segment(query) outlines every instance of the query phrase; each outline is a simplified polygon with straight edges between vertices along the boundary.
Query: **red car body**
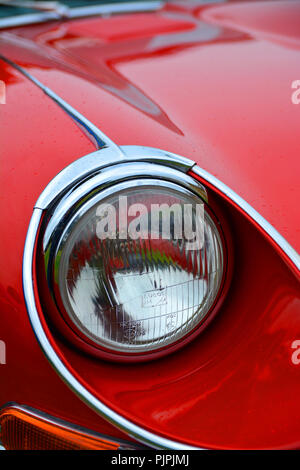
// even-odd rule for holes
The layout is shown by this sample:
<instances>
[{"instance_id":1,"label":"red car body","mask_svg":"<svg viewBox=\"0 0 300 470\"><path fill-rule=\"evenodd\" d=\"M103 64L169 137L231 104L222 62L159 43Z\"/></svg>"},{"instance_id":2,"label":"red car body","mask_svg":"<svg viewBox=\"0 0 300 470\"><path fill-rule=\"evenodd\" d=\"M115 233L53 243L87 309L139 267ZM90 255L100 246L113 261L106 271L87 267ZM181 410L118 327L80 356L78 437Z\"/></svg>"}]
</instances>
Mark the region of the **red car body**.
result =
<instances>
[{"instance_id":1,"label":"red car body","mask_svg":"<svg viewBox=\"0 0 300 470\"><path fill-rule=\"evenodd\" d=\"M64 111L12 65L16 64L51 89L108 135L117 144L156 147L188 158L228 186L270 223L297 252L300 248L299 209L300 142L299 138L300 106L291 100L297 91L291 84L300 78L300 3L293 1L230 2L223 4L171 1L154 11L56 21L0 29L0 55L13 63L0 60L0 79L6 83L6 104L0 105L1 185L0 213L2 223L0 253L0 339L6 343L6 364L1 364L0 406L10 402L29 406L52 416L106 435L127 440L143 441L141 436L130 437L130 432L116 422L110 423L74 394L44 357L30 324L22 291L22 259L25 239L35 202L50 180L70 163L94 150L93 145ZM300 364L292 360L293 347L300 338L299 270L278 244L230 198L199 176L212 194L212 198L226 221L232 242L232 279L218 315L199 338L169 356L145 363L123 364L100 360L82 352L57 336L53 340L60 355L76 377L94 396L120 416L151 433L187 447L227 449L272 448L300 448Z\"/></svg>"}]
</instances>

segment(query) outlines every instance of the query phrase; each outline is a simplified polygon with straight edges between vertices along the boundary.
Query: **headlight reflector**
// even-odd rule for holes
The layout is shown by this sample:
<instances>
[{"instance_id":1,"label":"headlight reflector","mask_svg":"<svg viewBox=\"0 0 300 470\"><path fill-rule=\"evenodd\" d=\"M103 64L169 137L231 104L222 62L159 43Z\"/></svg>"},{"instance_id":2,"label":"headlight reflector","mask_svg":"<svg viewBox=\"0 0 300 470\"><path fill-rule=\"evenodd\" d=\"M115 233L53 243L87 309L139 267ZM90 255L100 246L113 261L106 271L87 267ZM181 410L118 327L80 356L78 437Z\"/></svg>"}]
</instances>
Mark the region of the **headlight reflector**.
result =
<instances>
[{"instance_id":1,"label":"headlight reflector","mask_svg":"<svg viewBox=\"0 0 300 470\"><path fill-rule=\"evenodd\" d=\"M207 207L197 195L180 185L164 181L146 179L117 184L94 195L79 207L67 224L57 245L54 272L58 285L61 302L70 320L82 334L100 348L123 354L151 352L172 344L184 338L206 319L219 293L223 277L224 255L220 233ZM194 244L190 238L192 232L198 241ZM202 211L196 208L202 205Z\"/></svg>"}]
</instances>

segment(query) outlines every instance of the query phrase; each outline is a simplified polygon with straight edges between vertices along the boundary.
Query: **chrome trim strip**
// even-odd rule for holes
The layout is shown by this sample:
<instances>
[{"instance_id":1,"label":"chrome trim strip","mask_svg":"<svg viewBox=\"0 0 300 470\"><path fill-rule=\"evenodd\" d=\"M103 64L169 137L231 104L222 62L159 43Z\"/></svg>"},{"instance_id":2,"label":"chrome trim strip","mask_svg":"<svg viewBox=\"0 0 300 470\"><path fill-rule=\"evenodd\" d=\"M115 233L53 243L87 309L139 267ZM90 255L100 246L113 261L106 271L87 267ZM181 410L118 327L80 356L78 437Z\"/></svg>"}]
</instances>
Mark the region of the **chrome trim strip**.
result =
<instances>
[{"instance_id":1,"label":"chrome trim strip","mask_svg":"<svg viewBox=\"0 0 300 470\"><path fill-rule=\"evenodd\" d=\"M151 161L149 162L160 164L174 168L186 173L195 165L194 161L188 158L180 156L171 152L166 151L151 147L128 145L121 147L125 156L127 160L136 161Z\"/></svg>"},{"instance_id":2,"label":"chrome trim strip","mask_svg":"<svg viewBox=\"0 0 300 470\"><path fill-rule=\"evenodd\" d=\"M74 8L69 10L69 18L76 18L97 15L101 15L105 16L107 15L122 14L131 13L146 12L157 11L165 5L163 1L146 1L144 2L132 2L109 4L105 5L93 6L86 6Z\"/></svg>"},{"instance_id":3,"label":"chrome trim strip","mask_svg":"<svg viewBox=\"0 0 300 470\"><path fill-rule=\"evenodd\" d=\"M269 235L288 257L294 265L299 272L300 270L300 255L296 251L278 231L262 216L248 203L230 188L215 177L197 165L195 165L192 170L194 173L210 183L219 190L242 209L246 213Z\"/></svg>"},{"instance_id":4,"label":"chrome trim strip","mask_svg":"<svg viewBox=\"0 0 300 470\"><path fill-rule=\"evenodd\" d=\"M121 183L125 183L138 179L154 179L163 181L165 184L172 183L182 187L200 196L203 200L207 201L207 194L205 189L202 184L198 182L190 176L184 173L180 174L177 170L161 165L152 165L142 162L124 162L124 163L103 168L100 172L83 182L78 187L73 189L64 196L60 198L55 207L44 233L44 250L46 251L53 234L61 225L66 214L72 207L76 207L76 213L79 209L80 201L86 200L87 196L96 192L98 187L103 191Z\"/></svg>"},{"instance_id":5,"label":"chrome trim strip","mask_svg":"<svg viewBox=\"0 0 300 470\"><path fill-rule=\"evenodd\" d=\"M111 423L137 440L151 447L159 449L190 450L196 448L183 443L170 440L154 434L136 425L112 410L90 393L72 374L53 349L43 329L36 306L33 282L33 267L34 252L38 230L43 212L55 198L59 196L71 180L73 184L81 178L89 174L86 165L90 162L94 170L98 168L101 160L105 167L115 161L106 148L100 152L105 157L98 160L99 152L95 152L75 162L64 170L52 180L40 197L33 213L29 226L25 244L23 260L23 288L26 306L32 327L38 341L46 357L65 383L89 406ZM212 175L197 166L193 166L193 162L184 159L173 154L154 149L133 147L129 146L130 147L122 147L129 161L146 158L148 161L166 158L167 165L172 166L172 159L176 167L176 157L180 165L184 164L180 171L185 172L192 168L194 173L210 183L233 201L266 231L284 251L299 270L299 256L295 251L274 228L247 203L233 191ZM143 156L143 150L146 156Z\"/></svg>"},{"instance_id":6,"label":"chrome trim strip","mask_svg":"<svg viewBox=\"0 0 300 470\"><path fill-rule=\"evenodd\" d=\"M66 5L62 4L55 0L56 1L32 0L0 0L0 6L3 5L9 7L19 7L31 10L38 11L48 11L54 12L62 18L67 18L69 9Z\"/></svg>"},{"instance_id":7,"label":"chrome trim strip","mask_svg":"<svg viewBox=\"0 0 300 470\"><path fill-rule=\"evenodd\" d=\"M49 21L56 21L60 19L57 13L51 12L38 12L36 13L27 14L0 19L0 29L2 29L14 27L25 26L29 24L35 24L44 22Z\"/></svg>"},{"instance_id":8,"label":"chrome trim strip","mask_svg":"<svg viewBox=\"0 0 300 470\"><path fill-rule=\"evenodd\" d=\"M168 152L149 147L129 146L121 146L122 155L119 159L109 148L105 148L82 157L73 162L59 173L47 186L37 200L35 208L46 209L53 201L77 182L106 167L121 163L138 161L141 162L149 162L159 164L178 170L183 173L187 173L195 164L192 160L187 159ZM203 187L203 196L205 199L205 190Z\"/></svg>"},{"instance_id":9,"label":"chrome trim strip","mask_svg":"<svg viewBox=\"0 0 300 470\"><path fill-rule=\"evenodd\" d=\"M115 151L116 157L121 156L122 152L117 144L116 144L110 139L100 130L92 123L74 108L53 91L47 87L25 70L21 67L13 62L9 59L1 55L0 54L0 59L7 63L19 72L33 83L39 88L49 97L55 102L72 118L79 127L90 139L94 144L97 149L109 147L110 149Z\"/></svg>"},{"instance_id":10,"label":"chrome trim strip","mask_svg":"<svg viewBox=\"0 0 300 470\"><path fill-rule=\"evenodd\" d=\"M163 7L164 3L163 1L149 1L147 2L133 2L119 3L103 5L87 6L72 8L68 8L68 18L72 19L97 15L102 16L117 14L135 13L156 11ZM33 13L0 19L0 29L23 26L30 24L35 24L50 21L58 21L65 18L54 12L36 12L38 13Z\"/></svg>"},{"instance_id":11,"label":"chrome trim strip","mask_svg":"<svg viewBox=\"0 0 300 470\"><path fill-rule=\"evenodd\" d=\"M109 173L109 170L116 172L120 164L128 163L128 171L132 176L132 168L140 167L140 171L147 167L147 171L152 176L157 173L159 178L159 171L155 172L156 166L164 174L164 178L172 177L176 172L178 183L182 174L182 181L191 184L192 178L186 174L193 166L195 162L164 151L143 147L128 146L122 147L123 153L122 159L116 159L114 153L108 148L93 153L74 162L54 178L49 184L39 198L33 212L29 226L25 244L23 260L23 287L25 302L32 327L41 348L51 364L67 385L88 405L110 422L137 440L149 446L159 449L173 449L180 450L193 449L193 447L179 442L172 441L149 432L129 421L109 408L84 388L80 382L76 379L54 351L43 329L36 306L33 282L33 264L35 244L41 218L44 211L68 188L80 180L84 180L97 170L103 169L104 173ZM196 183L197 188L206 195L205 189L200 183ZM90 185L93 180L89 178L83 185ZM97 173L96 178L102 177L101 173ZM77 193L76 188L72 195ZM165 172L162 166L164 162Z\"/></svg>"}]
</instances>

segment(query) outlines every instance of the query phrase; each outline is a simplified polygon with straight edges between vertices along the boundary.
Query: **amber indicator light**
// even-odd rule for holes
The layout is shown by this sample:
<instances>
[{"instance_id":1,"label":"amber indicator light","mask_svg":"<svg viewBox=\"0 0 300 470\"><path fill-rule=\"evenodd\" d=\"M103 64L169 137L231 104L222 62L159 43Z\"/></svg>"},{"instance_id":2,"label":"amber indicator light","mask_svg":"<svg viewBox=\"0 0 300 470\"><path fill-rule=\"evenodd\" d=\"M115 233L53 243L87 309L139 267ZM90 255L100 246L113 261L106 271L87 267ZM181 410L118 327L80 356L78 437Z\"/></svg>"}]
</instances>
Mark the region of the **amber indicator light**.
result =
<instances>
[{"instance_id":1,"label":"amber indicator light","mask_svg":"<svg viewBox=\"0 0 300 470\"><path fill-rule=\"evenodd\" d=\"M42 415L36 415L27 410L13 407L9 407L0 411L0 420L1 432L0 436L3 446L8 450L116 450L120 447L120 443L111 441L105 438L92 435L80 428L70 428L60 422L53 421L47 417Z\"/></svg>"}]
</instances>

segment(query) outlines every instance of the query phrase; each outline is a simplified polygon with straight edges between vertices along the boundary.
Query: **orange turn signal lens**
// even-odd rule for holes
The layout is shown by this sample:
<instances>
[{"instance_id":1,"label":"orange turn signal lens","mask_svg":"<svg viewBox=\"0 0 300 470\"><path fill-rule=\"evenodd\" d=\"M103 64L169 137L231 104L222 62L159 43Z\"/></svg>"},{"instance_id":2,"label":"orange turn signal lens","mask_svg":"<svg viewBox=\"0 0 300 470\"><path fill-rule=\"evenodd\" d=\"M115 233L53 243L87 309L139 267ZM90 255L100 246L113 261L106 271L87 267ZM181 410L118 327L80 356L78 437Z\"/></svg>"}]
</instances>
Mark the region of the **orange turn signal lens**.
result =
<instances>
[{"instance_id":1,"label":"orange turn signal lens","mask_svg":"<svg viewBox=\"0 0 300 470\"><path fill-rule=\"evenodd\" d=\"M85 429L71 425L34 410L13 405L5 408L0 411L1 440L4 447L9 450L116 450L124 446L120 443L93 433Z\"/></svg>"}]
</instances>

